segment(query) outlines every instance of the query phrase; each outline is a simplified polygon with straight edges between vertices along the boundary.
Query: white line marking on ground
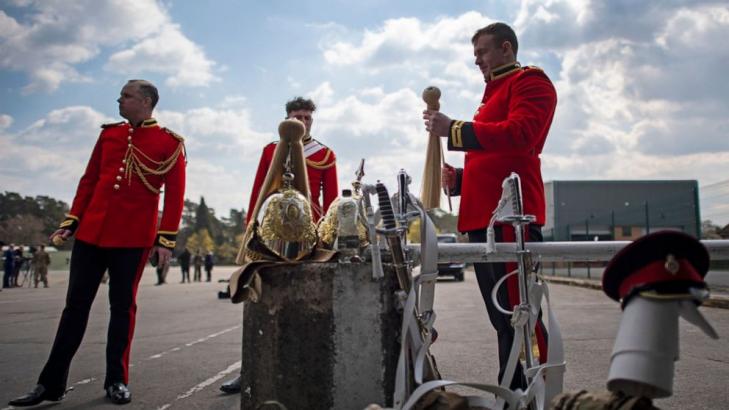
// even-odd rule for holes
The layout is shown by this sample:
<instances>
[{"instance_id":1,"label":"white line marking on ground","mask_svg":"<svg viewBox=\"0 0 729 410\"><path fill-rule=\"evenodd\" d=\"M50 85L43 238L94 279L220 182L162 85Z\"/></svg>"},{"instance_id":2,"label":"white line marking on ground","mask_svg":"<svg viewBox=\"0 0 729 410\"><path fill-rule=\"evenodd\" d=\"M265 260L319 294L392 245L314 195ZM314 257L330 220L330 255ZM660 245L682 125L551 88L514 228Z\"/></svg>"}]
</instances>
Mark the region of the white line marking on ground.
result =
<instances>
[{"instance_id":1,"label":"white line marking on ground","mask_svg":"<svg viewBox=\"0 0 729 410\"><path fill-rule=\"evenodd\" d=\"M182 400L187 398L209 386L223 378L227 375L241 368L242 361L237 361L226 368L212 377L207 379L191 388L186 392L177 396L175 400ZM164 410L169 408L173 405L171 403L167 403L159 407L155 410Z\"/></svg>"},{"instance_id":2,"label":"white line marking on ground","mask_svg":"<svg viewBox=\"0 0 729 410\"><path fill-rule=\"evenodd\" d=\"M199 339L193 342L185 344L186 348L187 347L194 345L198 343L206 341L234 330L240 328L242 325L237 325L212 334ZM151 356L146 359L142 359L143 361L146 360L156 359L161 357L169 353L178 351L183 349L179 346L177 346L160 353ZM97 380L96 376L91 378L83 379L72 384L71 390L73 386L89 384ZM4 408L0 409L1 410L11 410L16 408L11 406ZM136 365L134 363L130 363L129 367L133 367ZM240 368L240 362L237 362L238 368ZM158 410L162 410L162 408L158 408Z\"/></svg>"},{"instance_id":3,"label":"white line marking on ground","mask_svg":"<svg viewBox=\"0 0 729 410\"><path fill-rule=\"evenodd\" d=\"M236 325L218 332L214 333L191 342L185 344L184 347L191 347L196 344L204 342L208 340L224 334L237 329L241 327L241 325ZM151 360L160 358L167 354L181 350L183 347L181 346L176 346L165 351L148 357L146 360Z\"/></svg>"},{"instance_id":4,"label":"white line marking on ground","mask_svg":"<svg viewBox=\"0 0 729 410\"><path fill-rule=\"evenodd\" d=\"M36 303L42 301L52 301L65 300L65 296L58 296L60 297L44 298L33 298L33 302ZM0 301L0 304L24 303L26 303L28 299L18 299L16 300L8 300ZM6 409L1 409L4 410Z\"/></svg>"},{"instance_id":5,"label":"white line marking on ground","mask_svg":"<svg viewBox=\"0 0 729 410\"><path fill-rule=\"evenodd\" d=\"M242 361L237 361L224 370L220 372L214 376L200 383L189 390L185 393L177 396L178 400L186 398L221 379L232 372L241 368Z\"/></svg>"}]
</instances>

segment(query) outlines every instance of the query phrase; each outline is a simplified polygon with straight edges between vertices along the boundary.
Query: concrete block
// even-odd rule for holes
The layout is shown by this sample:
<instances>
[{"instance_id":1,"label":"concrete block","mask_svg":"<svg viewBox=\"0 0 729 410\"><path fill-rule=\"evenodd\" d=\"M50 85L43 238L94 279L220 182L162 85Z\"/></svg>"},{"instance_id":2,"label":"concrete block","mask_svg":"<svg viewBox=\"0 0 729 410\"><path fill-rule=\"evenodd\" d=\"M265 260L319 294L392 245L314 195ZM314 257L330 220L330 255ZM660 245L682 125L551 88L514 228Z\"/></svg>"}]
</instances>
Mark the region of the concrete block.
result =
<instances>
[{"instance_id":1,"label":"concrete block","mask_svg":"<svg viewBox=\"0 0 729 410\"><path fill-rule=\"evenodd\" d=\"M399 349L400 315L397 311L394 293L396 282L394 272L386 266L384 279L372 281L371 265L367 263L305 263L300 265L272 267L262 272L262 297L258 303L245 303L243 325L241 409L255 409L269 401L281 403L289 409L363 409L369 404L391 405Z\"/></svg>"}]
</instances>

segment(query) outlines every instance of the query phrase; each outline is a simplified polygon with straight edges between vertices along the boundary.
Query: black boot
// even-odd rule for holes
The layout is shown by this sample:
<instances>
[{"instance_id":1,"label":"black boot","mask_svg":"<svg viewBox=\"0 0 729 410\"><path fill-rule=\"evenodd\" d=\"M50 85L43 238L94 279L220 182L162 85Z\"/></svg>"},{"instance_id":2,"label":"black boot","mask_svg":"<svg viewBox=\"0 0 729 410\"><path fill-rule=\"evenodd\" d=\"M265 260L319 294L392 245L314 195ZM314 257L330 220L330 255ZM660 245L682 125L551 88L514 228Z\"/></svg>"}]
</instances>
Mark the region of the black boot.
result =
<instances>
[{"instance_id":1,"label":"black boot","mask_svg":"<svg viewBox=\"0 0 729 410\"><path fill-rule=\"evenodd\" d=\"M39 384L38 383L32 391L25 395L14 399L9 402L9 405L19 407L34 406L46 400L51 401L61 401L65 396L65 391L60 393L48 391L43 385Z\"/></svg>"},{"instance_id":2,"label":"black boot","mask_svg":"<svg viewBox=\"0 0 729 410\"><path fill-rule=\"evenodd\" d=\"M131 394L128 388L125 384L121 382L117 382L110 385L106 387L106 394L112 403L117 404L126 404L131 402Z\"/></svg>"},{"instance_id":3,"label":"black boot","mask_svg":"<svg viewBox=\"0 0 729 410\"><path fill-rule=\"evenodd\" d=\"M227 394L235 394L240 393L241 389L241 377L237 376L236 378L228 381L221 385L220 388L221 391Z\"/></svg>"}]
</instances>

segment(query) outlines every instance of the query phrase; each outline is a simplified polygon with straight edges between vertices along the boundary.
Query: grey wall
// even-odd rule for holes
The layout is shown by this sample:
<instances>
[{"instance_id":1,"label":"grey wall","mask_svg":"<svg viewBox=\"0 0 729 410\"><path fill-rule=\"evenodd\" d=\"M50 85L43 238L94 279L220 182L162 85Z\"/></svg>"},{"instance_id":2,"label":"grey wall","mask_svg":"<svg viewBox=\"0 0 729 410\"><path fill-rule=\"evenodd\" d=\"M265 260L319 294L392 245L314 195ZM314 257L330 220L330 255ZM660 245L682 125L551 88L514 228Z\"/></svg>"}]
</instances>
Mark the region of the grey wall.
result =
<instances>
[{"instance_id":1,"label":"grey wall","mask_svg":"<svg viewBox=\"0 0 729 410\"><path fill-rule=\"evenodd\" d=\"M700 228L697 180L666 180L664 181L553 181L545 183L545 191L547 204L547 219L544 229L545 237L549 240L578 240L599 236L601 240L611 238L613 224L618 227L633 227L626 231L626 235L635 237L651 231L662 229L678 229L698 237ZM622 229L618 229L618 235L622 235Z\"/></svg>"}]
</instances>

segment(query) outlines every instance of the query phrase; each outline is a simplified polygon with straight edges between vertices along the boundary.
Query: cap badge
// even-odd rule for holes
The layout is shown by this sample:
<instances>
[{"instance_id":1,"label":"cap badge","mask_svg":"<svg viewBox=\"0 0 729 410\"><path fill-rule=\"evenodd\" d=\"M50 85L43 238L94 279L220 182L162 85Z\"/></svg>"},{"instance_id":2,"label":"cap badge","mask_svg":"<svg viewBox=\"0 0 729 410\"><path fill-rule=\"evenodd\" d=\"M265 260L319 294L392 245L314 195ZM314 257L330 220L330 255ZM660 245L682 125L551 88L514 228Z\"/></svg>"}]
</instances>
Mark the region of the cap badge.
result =
<instances>
[{"instance_id":1,"label":"cap badge","mask_svg":"<svg viewBox=\"0 0 729 410\"><path fill-rule=\"evenodd\" d=\"M679 262L677 261L675 256L673 254L669 254L666 256L666 260L664 266L666 270L670 273L674 275L677 274L680 268Z\"/></svg>"}]
</instances>

